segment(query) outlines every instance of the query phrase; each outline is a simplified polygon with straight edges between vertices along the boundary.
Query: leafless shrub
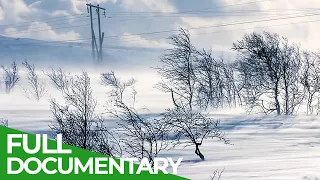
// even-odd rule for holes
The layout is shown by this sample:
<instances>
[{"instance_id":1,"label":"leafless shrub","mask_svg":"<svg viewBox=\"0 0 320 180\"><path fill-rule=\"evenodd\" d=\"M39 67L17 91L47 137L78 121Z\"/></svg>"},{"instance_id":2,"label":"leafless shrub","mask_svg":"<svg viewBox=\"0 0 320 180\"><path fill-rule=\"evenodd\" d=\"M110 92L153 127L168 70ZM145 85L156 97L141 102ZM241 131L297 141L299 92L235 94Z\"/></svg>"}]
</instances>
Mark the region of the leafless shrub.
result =
<instances>
[{"instance_id":1,"label":"leafless shrub","mask_svg":"<svg viewBox=\"0 0 320 180\"><path fill-rule=\"evenodd\" d=\"M18 68L16 62L13 62L10 67L1 66L1 67L4 72L3 81L4 81L5 91L9 94L16 85L20 79L19 73L18 72Z\"/></svg>"},{"instance_id":2,"label":"leafless shrub","mask_svg":"<svg viewBox=\"0 0 320 180\"><path fill-rule=\"evenodd\" d=\"M8 127L8 120L4 119L0 119L0 126L3 126Z\"/></svg>"},{"instance_id":3,"label":"leafless shrub","mask_svg":"<svg viewBox=\"0 0 320 180\"><path fill-rule=\"evenodd\" d=\"M70 85L72 82L72 78L70 74L66 74L61 68L59 69L52 69L50 73L49 73L46 75L50 78L51 82L55 88L62 92L63 92L68 89Z\"/></svg>"},{"instance_id":4,"label":"leafless shrub","mask_svg":"<svg viewBox=\"0 0 320 180\"><path fill-rule=\"evenodd\" d=\"M186 106L180 106L172 109L168 109L163 115L162 124L165 124L168 129L170 129L170 133L173 137L174 142L172 140L173 145L183 144L186 146L195 146L195 154L199 156L201 160L205 160L204 155L200 152L200 147L206 139L211 138L216 138L223 141L226 145L230 143L225 137L223 132L219 128L220 121L215 120L205 115L200 112L196 112L191 110Z\"/></svg>"},{"instance_id":5,"label":"leafless shrub","mask_svg":"<svg viewBox=\"0 0 320 180\"><path fill-rule=\"evenodd\" d=\"M69 84L68 88L64 89L64 93L63 93L66 105L59 105L53 98L51 101L51 110L53 114L54 122L50 127L57 133L62 134L64 142L70 145L76 146L81 148L111 156L121 156L122 152L117 139L113 133L109 132L105 126L104 118L96 114L95 115L96 101L92 95L92 90L90 84L90 79L87 73L83 72L80 76L75 76L73 81Z\"/></svg>"},{"instance_id":6,"label":"leafless shrub","mask_svg":"<svg viewBox=\"0 0 320 180\"><path fill-rule=\"evenodd\" d=\"M111 93L110 91L110 95L114 101L115 100L122 102L123 100L124 91L129 87L133 87L133 85L136 81L133 78L127 81L123 82L118 78L115 76L114 72L109 72L111 73L103 73L101 79L103 84L112 88Z\"/></svg>"},{"instance_id":7,"label":"leafless shrub","mask_svg":"<svg viewBox=\"0 0 320 180\"><path fill-rule=\"evenodd\" d=\"M223 171L224 173L224 168L222 171L216 170L214 171L212 176L210 176L211 180L220 180L222 176Z\"/></svg>"},{"instance_id":8,"label":"leafless shrub","mask_svg":"<svg viewBox=\"0 0 320 180\"><path fill-rule=\"evenodd\" d=\"M144 158L148 158L150 163L153 165L155 159L161 151L167 149L168 145L167 139L168 135L163 126L155 119L146 118L142 115L132 106L127 105L124 101L123 95L128 88L133 88L133 87L135 81L136 80L132 79L126 82L123 82L112 73L108 73L102 74L102 79L103 83L107 86L112 87L113 96L111 108L107 107L107 112L119 120L119 130L123 134L123 138L121 138L121 142L124 147L124 151L131 157L137 158L140 160ZM135 100L135 93L137 93L133 90L134 95L130 97Z\"/></svg>"},{"instance_id":9,"label":"leafless shrub","mask_svg":"<svg viewBox=\"0 0 320 180\"><path fill-rule=\"evenodd\" d=\"M148 158L150 163L153 165L155 159L161 151L167 149L169 146L167 139L169 134L165 132L163 128L159 122L155 119L150 119L145 118L141 115L134 109L129 107L122 102L118 102L115 104L116 108L108 110L108 113L112 114L115 117L120 120L119 125L120 130L123 135L121 142L124 146L124 150L130 157L134 157L140 160L144 158Z\"/></svg>"},{"instance_id":10,"label":"leafless shrub","mask_svg":"<svg viewBox=\"0 0 320 180\"><path fill-rule=\"evenodd\" d=\"M34 98L38 101L43 97L46 91L45 88L45 83L39 79L38 74L36 73L34 64L30 64L26 61L22 63L26 69L27 75L27 81L29 86L28 88L24 88L25 95L29 98Z\"/></svg>"}]
</instances>

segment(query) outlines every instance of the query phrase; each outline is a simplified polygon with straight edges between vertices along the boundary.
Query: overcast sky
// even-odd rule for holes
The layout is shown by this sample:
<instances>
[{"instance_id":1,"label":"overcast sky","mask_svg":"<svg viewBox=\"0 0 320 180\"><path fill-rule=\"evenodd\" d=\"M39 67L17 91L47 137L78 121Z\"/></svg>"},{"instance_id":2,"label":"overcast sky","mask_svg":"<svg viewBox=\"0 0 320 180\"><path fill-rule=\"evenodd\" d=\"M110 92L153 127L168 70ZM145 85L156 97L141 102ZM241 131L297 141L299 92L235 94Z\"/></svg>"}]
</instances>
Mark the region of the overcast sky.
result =
<instances>
[{"instance_id":1,"label":"overcast sky","mask_svg":"<svg viewBox=\"0 0 320 180\"><path fill-rule=\"evenodd\" d=\"M161 48L169 47L166 38L175 32L161 32L163 31L174 30L183 27L189 29L193 42L200 48L211 48L216 51L229 52L233 42L242 38L244 34L256 31L270 31L288 37L291 42L300 43L303 48L318 49L320 37L320 17L316 14L320 14L320 0L314 0L193 0L80 0L0 0L0 33L5 36L31 38L49 41L64 41L81 39L86 42L90 43L90 29L86 3L99 4L106 9L106 16L102 16L102 29L105 33L105 45L113 45L130 47ZM160 32L162 33L135 35L140 33ZM96 12L94 16L96 22Z\"/></svg>"}]
</instances>

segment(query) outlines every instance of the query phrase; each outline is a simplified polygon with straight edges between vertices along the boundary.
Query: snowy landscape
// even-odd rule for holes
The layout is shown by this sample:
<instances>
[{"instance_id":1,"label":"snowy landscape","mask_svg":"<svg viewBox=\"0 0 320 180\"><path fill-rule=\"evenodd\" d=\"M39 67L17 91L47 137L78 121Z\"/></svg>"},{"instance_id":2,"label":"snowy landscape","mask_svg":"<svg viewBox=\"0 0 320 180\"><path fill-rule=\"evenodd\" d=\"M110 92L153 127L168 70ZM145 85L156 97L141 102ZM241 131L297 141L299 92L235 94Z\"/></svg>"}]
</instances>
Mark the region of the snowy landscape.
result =
<instances>
[{"instance_id":1,"label":"snowy landscape","mask_svg":"<svg viewBox=\"0 0 320 180\"><path fill-rule=\"evenodd\" d=\"M161 156L177 158L183 157L182 165L179 168L178 174L186 178L203 180L210 179L216 169L221 171L224 170L221 179L236 180L245 180L249 179L258 180L264 179L277 180L318 180L320 177L319 167L320 151L319 143L320 137L319 131L320 127L320 118L316 116L297 115L288 117L284 116L247 115L245 111L240 109L227 109L214 111L210 113L213 118L221 120L221 126L227 136L231 141L233 145L226 145L216 140L207 140L202 147L202 151L206 156L206 161L202 162L194 153L194 148L181 146L173 150L166 152L162 152ZM51 131L49 125L52 121L52 115L48 101L49 96L59 97L59 93L46 81L51 89L49 94L39 102L30 100L24 96L22 91L18 87L12 94L1 94L0 113L2 117L9 120L9 127L32 133L47 133ZM153 85L157 83L156 75L149 72L147 77L144 73L134 72L130 73L120 72L121 77L127 78L135 77L137 80L136 88L138 92L137 97L140 107L146 106L150 110L145 110L145 114L160 113L166 108L171 106L170 98L158 90L154 89ZM93 96L99 99L98 112L104 113L104 103L108 98L107 91L100 83L99 75L92 71L93 88L95 92ZM116 124L113 120L107 121L107 126L111 128L115 128Z\"/></svg>"},{"instance_id":2,"label":"snowy landscape","mask_svg":"<svg viewBox=\"0 0 320 180\"><path fill-rule=\"evenodd\" d=\"M135 1L127 0L59 0L55 1L37 0L0 0L0 125L34 134L47 134L51 137L62 133L64 143L113 157L147 158L151 165L156 157L184 158L178 170L178 175L189 179L204 180L320 180L320 85L319 16L320 4L318 0L298 1L266 0L249 1L245 0L209 0L180 2L176 0L139 0Z\"/></svg>"}]
</instances>

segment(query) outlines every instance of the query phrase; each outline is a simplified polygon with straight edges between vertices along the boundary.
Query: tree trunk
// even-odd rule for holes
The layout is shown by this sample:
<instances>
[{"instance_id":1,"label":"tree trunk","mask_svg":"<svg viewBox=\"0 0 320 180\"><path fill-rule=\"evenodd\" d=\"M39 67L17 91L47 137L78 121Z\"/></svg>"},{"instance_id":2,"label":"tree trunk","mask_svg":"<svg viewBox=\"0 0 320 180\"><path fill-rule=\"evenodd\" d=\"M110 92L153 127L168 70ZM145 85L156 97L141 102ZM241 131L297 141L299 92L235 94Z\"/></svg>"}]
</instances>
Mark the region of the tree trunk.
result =
<instances>
[{"instance_id":1,"label":"tree trunk","mask_svg":"<svg viewBox=\"0 0 320 180\"><path fill-rule=\"evenodd\" d=\"M196 148L195 152L201 159L202 160L204 161L205 160L204 155L200 152L199 147L201 144L200 143L196 143Z\"/></svg>"},{"instance_id":2,"label":"tree trunk","mask_svg":"<svg viewBox=\"0 0 320 180\"><path fill-rule=\"evenodd\" d=\"M274 96L275 94L275 103L277 114L278 115L282 114L281 113L280 107L280 103L278 97L279 93L278 86L278 81L277 84L276 83L274 94L275 92Z\"/></svg>"},{"instance_id":3,"label":"tree trunk","mask_svg":"<svg viewBox=\"0 0 320 180\"><path fill-rule=\"evenodd\" d=\"M309 89L308 91L308 95L307 110L307 115L312 114L313 114L313 110L312 106L313 96L310 91Z\"/></svg>"},{"instance_id":4,"label":"tree trunk","mask_svg":"<svg viewBox=\"0 0 320 180\"><path fill-rule=\"evenodd\" d=\"M291 114L289 112L289 94L288 85L285 80L285 114L287 115Z\"/></svg>"}]
</instances>

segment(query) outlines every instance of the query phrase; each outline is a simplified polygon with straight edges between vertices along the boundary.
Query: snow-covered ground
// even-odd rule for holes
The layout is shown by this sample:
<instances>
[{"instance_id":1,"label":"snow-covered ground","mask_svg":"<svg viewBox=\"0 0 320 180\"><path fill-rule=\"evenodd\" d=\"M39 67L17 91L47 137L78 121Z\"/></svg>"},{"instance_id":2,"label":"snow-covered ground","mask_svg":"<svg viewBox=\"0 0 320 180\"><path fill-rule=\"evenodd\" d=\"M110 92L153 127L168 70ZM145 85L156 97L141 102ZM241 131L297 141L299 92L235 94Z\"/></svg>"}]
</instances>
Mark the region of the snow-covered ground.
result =
<instances>
[{"instance_id":1,"label":"snow-covered ground","mask_svg":"<svg viewBox=\"0 0 320 180\"><path fill-rule=\"evenodd\" d=\"M183 157L184 159L179 169L179 175L192 179L209 180L211 175L217 169L224 170L221 180L320 180L320 117L303 115L288 117L281 117L257 115L247 115L242 110L230 109L211 112L212 116L221 120L221 126L233 145L226 145L216 140L207 140L201 147L201 151L206 156L206 161L200 161L198 157L194 154L194 147L178 147L174 150L162 152L162 156L176 158ZM51 121L51 113L49 107L48 99L51 97L61 100L59 93L51 87L50 83L47 81L47 95L39 102L28 99L24 96L20 86L25 86L25 82L22 80L19 86L16 87L14 92L9 94L0 93L0 118L8 119L10 127L33 133L45 133L49 131L49 125ZM153 88L159 79L154 72L149 71L128 71L124 72L115 72L121 77L125 78L133 77L137 79L136 89L138 93L137 100L137 106L142 108L146 106L149 110L143 110L147 113L158 113L171 106L170 100L169 96ZM108 90L100 84L99 74L103 70L98 70L90 73L94 95L97 99L99 103L97 109L99 113L104 113L104 104L108 97ZM111 120L108 124L110 128L115 127L115 123ZM41 77L45 80L45 76Z\"/></svg>"}]
</instances>

